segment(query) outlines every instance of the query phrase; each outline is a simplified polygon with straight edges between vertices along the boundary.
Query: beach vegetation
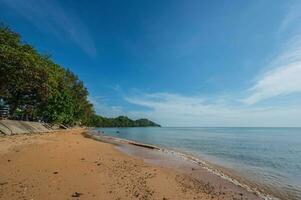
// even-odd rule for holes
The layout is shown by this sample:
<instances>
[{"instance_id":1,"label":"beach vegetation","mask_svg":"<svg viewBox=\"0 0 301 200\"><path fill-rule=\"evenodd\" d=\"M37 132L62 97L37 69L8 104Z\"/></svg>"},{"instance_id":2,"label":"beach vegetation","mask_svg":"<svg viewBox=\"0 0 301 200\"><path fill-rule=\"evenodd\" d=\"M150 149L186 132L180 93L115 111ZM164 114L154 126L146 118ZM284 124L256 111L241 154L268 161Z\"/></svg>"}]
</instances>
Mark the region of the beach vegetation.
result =
<instances>
[{"instance_id":1,"label":"beach vegetation","mask_svg":"<svg viewBox=\"0 0 301 200\"><path fill-rule=\"evenodd\" d=\"M5 106L1 105L1 110L8 110L10 118L20 120L42 121L52 123L71 125L85 125L103 127L140 126L156 126L158 125L146 119L132 120L126 117L122 116L115 118L108 118L96 115L92 105L88 100L88 90L78 76L68 69L55 63L49 55L40 53L32 46L22 41L20 35L4 25L0 25L0 98L1 102L5 102Z\"/></svg>"}]
</instances>

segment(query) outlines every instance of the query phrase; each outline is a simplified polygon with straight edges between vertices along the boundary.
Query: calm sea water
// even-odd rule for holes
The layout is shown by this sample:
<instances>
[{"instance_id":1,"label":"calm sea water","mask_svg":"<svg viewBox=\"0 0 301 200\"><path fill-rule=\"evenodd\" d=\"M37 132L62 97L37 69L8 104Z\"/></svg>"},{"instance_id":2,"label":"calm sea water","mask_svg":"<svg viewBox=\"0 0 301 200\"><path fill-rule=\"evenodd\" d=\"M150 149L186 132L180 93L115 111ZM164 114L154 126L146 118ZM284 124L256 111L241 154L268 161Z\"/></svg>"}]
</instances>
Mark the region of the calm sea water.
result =
<instances>
[{"instance_id":1,"label":"calm sea water","mask_svg":"<svg viewBox=\"0 0 301 200\"><path fill-rule=\"evenodd\" d=\"M274 194L284 199L301 199L301 128L102 128L97 130L103 131L106 135L157 145L162 147L169 148L192 154L197 157L201 158L233 170L248 180L269 190L273 191Z\"/></svg>"}]
</instances>

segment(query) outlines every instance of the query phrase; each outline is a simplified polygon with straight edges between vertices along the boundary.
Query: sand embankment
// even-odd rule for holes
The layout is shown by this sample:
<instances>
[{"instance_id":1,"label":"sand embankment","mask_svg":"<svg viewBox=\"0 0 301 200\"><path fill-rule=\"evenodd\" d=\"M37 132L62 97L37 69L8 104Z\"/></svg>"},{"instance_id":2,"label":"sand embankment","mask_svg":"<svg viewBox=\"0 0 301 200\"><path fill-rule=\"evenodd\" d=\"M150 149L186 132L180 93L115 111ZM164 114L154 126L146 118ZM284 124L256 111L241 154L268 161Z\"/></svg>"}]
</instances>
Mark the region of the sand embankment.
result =
<instances>
[{"instance_id":1,"label":"sand embankment","mask_svg":"<svg viewBox=\"0 0 301 200\"><path fill-rule=\"evenodd\" d=\"M82 136L83 129L79 129L45 134L2 136L0 138L0 199L10 200L17 199L112 199L152 199L169 200L198 199L258 199L256 196L231 190L223 181L216 183L220 186L211 185L206 176L201 179L196 179L188 175L175 170L145 163L142 159L135 158L118 151L112 144L96 141Z\"/></svg>"}]
</instances>

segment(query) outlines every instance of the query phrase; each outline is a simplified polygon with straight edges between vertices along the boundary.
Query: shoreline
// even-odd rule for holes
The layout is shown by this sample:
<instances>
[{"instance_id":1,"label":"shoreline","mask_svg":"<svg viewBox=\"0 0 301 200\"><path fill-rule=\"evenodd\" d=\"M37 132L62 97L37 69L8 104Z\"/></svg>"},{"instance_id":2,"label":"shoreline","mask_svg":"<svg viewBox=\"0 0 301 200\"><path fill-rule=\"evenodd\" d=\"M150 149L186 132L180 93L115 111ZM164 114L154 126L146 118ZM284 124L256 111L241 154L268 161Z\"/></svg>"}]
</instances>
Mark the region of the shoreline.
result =
<instances>
[{"instance_id":1,"label":"shoreline","mask_svg":"<svg viewBox=\"0 0 301 200\"><path fill-rule=\"evenodd\" d=\"M255 193L259 198L266 200L280 200L280 199L256 187L251 185L251 183L244 181L242 181L242 178L232 174L229 170L225 170L225 168L212 163L203 159L198 158L190 154L167 148L165 148L150 144L147 144L131 140L120 138L109 136L102 133L97 132L97 135L92 134L93 129L88 132L84 133L88 137L100 141L109 143L114 145L125 144L132 145L138 147L145 148L151 151L159 151L163 153L172 155L196 164L211 173L234 184L239 187L243 188L249 192ZM139 157L143 159L143 155Z\"/></svg>"},{"instance_id":2,"label":"shoreline","mask_svg":"<svg viewBox=\"0 0 301 200\"><path fill-rule=\"evenodd\" d=\"M173 200L192 199L216 200L225 199L240 199L256 200L260 198L256 195L230 183L207 172L198 169L192 170L191 167L189 173L183 173L171 168L148 163L141 159L127 154L117 149L115 145L87 138L87 130L78 129L42 134L38 134L7 136L0 137L0 199L12 200L17 199L100 199L111 199L115 200L128 199L150 200L155 199ZM193 178L192 173L200 173L201 179ZM143 147L131 145L135 147L134 149ZM123 145L116 143L122 149Z\"/></svg>"}]
</instances>

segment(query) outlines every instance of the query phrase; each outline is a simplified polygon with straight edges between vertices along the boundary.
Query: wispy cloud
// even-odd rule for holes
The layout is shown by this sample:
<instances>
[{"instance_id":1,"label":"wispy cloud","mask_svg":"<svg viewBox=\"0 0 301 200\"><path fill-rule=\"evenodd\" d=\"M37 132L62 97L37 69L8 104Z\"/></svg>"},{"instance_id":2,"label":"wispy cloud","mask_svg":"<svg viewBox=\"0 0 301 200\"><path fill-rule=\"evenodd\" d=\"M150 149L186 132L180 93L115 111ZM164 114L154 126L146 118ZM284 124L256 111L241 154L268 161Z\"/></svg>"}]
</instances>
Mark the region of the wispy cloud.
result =
<instances>
[{"instance_id":1,"label":"wispy cloud","mask_svg":"<svg viewBox=\"0 0 301 200\"><path fill-rule=\"evenodd\" d=\"M301 6L301 2L298 0L294 0L292 4L291 2L288 7L287 12L280 25L279 31L281 32L285 30L290 27L291 24L299 20L300 20L301 16L301 11L300 13Z\"/></svg>"},{"instance_id":2,"label":"wispy cloud","mask_svg":"<svg viewBox=\"0 0 301 200\"><path fill-rule=\"evenodd\" d=\"M272 59L272 60L265 68L269 70L259 76L254 84L248 91L249 95L241 101L247 104L255 104L261 101L272 98L301 92L301 78L300 80L301 72L301 26L298 24L301 19L301 12L300 14L301 5L300 1L297 3L292 5L288 11L287 15L283 20L281 24L279 29L283 34L286 29L285 37L289 37L289 33L293 33L292 35L286 44L282 46L279 54ZM287 30L291 28L294 30Z\"/></svg>"},{"instance_id":3,"label":"wispy cloud","mask_svg":"<svg viewBox=\"0 0 301 200\"><path fill-rule=\"evenodd\" d=\"M86 53L91 56L96 56L96 50L95 46L86 26L85 25L82 20L69 9L62 7L59 3L54 0L0 0L0 2L3 2L15 12L19 13L21 15L40 29L46 32L51 32L61 39L65 40L69 39L82 49Z\"/></svg>"},{"instance_id":4,"label":"wispy cloud","mask_svg":"<svg viewBox=\"0 0 301 200\"><path fill-rule=\"evenodd\" d=\"M287 50L274 59L276 60L270 64L275 67L263 74L254 85L249 89L250 95L242 100L245 103L250 104L254 104L263 100L275 97L280 96L286 95L294 93L301 92L301 38L291 42L293 45L290 44Z\"/></svg>"},{"instance_id":5,"label":"wispy cloud","mask_svg":"<svg viewBox=\"0 0 301 200\"><path fill-rule=\"evenodd\" d=\"M297 107L295 106L278 108L274 107L261 107L253 108L235 105L237 106L228 105L219 99L214 101L205 99L199 96L184 96L176 94L166 93L154 93L150 94L141 94L125 98L130 103L147 108L146 110L129 112L130 117L146 117L159 122L166 126L300 126L299 118L301 118L301 106Z\"/></svg>"},{"instance_id":6,"label":"wispy cloud","mask_svg":"<svg viewBox=\"0 0 301 200\"><path fill-rule=\"evenodd\" d=\"M122 108L123 107L117 106L111 106L107 104L103 97L95 97L89 96L89 101L92 103L97 114L107 117L116 117L121 115L125 115L125 113Z\"/></svg>"}]
</instances>

